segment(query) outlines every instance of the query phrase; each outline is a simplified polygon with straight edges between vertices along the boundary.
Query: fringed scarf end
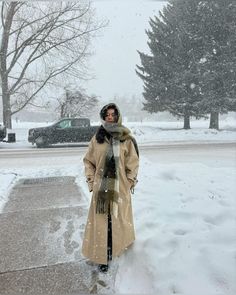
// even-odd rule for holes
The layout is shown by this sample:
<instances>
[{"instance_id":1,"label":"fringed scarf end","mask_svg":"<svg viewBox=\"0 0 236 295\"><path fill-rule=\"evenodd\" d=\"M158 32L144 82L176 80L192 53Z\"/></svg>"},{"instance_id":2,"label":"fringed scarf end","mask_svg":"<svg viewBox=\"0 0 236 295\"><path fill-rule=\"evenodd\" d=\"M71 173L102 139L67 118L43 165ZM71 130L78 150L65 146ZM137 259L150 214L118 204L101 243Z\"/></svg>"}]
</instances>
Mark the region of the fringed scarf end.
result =
<instances>
[{"instance_id":1,"label":"fringed scarf end","mask_svg":"<svg viewBox=\"0 0 236 295\"><path fill-rule=\"evenodd\" d=\"M117 218L118 216L118 206L117 202L111 202L110 206L106 204L108 203L103 200L97 200L96 209L96 214L110 214Z\"/></svg>"}]
</instances>

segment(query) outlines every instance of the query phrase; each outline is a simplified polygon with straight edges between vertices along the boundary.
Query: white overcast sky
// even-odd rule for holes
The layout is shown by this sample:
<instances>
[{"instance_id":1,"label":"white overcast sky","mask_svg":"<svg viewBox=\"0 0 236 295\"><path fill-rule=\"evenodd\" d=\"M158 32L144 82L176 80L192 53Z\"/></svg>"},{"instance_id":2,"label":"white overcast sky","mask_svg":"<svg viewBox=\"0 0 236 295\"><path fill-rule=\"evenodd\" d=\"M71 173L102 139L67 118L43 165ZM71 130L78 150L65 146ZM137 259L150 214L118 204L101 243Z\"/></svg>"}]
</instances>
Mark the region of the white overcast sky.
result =
<instances>
[{"instance_id":1,"label":"white overcast sky","mask_svg":"<svg viewBox=\"0 0 236 295\"><path fill-rule=\"evenodd\" d=\"M100 96L104 100L111 100L116 95L123 96L142 93L142 82L135 72L135 65L140 63L140 59L137 50L148 52L147 37L144 30L149 28L149 18L158 15L159 10L167 3L165 2L142 0L92 0L93 6L96 10L96 14L98 18L104 18L109 20L109 25L103 31L102 36L93 40L94 54L90 60L90 67L96 78L86 84L88 93L93 93Z\"/></svg>"}]
</instances>

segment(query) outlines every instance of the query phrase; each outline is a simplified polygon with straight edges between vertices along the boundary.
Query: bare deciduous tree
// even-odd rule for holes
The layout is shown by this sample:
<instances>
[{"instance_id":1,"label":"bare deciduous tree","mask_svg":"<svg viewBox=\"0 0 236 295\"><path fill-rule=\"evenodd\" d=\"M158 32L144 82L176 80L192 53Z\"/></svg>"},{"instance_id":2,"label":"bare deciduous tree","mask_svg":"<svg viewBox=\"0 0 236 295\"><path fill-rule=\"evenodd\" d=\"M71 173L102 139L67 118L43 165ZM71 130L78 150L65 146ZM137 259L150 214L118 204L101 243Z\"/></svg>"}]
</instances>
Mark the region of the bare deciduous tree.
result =
<instances>
[{"instance_id":1,"label":"bare deciduous tree","mask_svg":"<svg viewBox=\"0 0 236 295\"><path fill-rule=\"evenodd\" d=\"M11 129L11 116L24 108L27 104L32 103L37 96L41 89L53 82L59 75L64 75L64 78L71 76L82 79L85 78L86 69L86 61L89 54L89 46L91 38L95 32L106 25L105 23L96 23L93 10L88 2L84 1L74 2L50 2L50 5L46 2L27 1L29 2L3 2L1 5L1 28L0 32L1 36L0 53L0 69L3 111L3 120L5 125Z\"/></svg>"},{"instance_id":2,"label":"bare deciduous tree","mask_svg":"<svg viewBox=\"0 0 236 295\"><path fill-rule=\"evenodd\" d=\"M56 112L60 114L60 118L69 117L89 117L94 110L98 103L98 98L94 95L90 95L92 96L87 95L84 89L76 90L72 91L74 90L65 89L65 95L57 100L58 102L58 107L56 108Z\"/></svg>"}]
</instances>

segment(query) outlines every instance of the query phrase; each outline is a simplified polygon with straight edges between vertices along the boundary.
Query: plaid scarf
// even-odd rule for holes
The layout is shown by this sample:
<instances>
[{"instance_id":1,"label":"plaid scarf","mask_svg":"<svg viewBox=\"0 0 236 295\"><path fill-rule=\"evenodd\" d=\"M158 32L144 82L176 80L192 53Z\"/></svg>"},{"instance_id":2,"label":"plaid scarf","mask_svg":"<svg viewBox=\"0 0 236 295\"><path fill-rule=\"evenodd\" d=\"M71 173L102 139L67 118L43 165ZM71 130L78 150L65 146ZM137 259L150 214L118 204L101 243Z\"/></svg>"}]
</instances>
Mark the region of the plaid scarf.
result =
<instances>
[{"instance_id":1,"label":"plaid scarf","mask_svg":"<svg viewBox=\"0 0 236 295\"><path fill-rule=\"evenodd\" d=\"M123 126L118 123L108 123L102 120L102 125L111 136L108 147L106 153L104 162L103 173L100 186L97 194L96 211L97 214L106 214L110 213L117 217L118 213L119 188L119 167L120 145L120 141L124 140L129 137L130 130Z\"/></svg>"}]
</instances>

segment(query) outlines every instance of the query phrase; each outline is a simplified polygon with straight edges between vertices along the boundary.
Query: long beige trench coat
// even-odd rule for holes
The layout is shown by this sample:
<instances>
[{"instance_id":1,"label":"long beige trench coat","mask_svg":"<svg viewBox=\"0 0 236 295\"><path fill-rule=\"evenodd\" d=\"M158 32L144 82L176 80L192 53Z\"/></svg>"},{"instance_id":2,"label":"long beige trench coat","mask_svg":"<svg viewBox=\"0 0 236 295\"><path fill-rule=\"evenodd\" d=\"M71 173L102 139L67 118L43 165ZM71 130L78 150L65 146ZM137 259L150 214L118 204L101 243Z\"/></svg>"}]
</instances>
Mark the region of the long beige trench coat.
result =
<instances>
[{"instance_id":1,"label":"long beige trench coat","mask_svg":"<svg viewBox=\"0 0 236 295\"><path fill-rule=\"evenodd\" d=\"M95 136L91 140L86 154L84 158L85 173L90 191L93 191L88 217L83 240L82 251L83 255L89 259L89 260L99 264L107 264L107 234L108 222L106 214L96 214L96 207L95 192L99 189L101 181L103 165L108 145L108 140L101 144L97 143ZM128 139L120 143L119 174L119 191L118 214L116 218L113 214L112 217L112 256L115 257L120 255L128 246L132 244L135 238L132 209L129 179L136 183L139 163L138 156L133 143L131 139Z\"/></svg>"}]
</instances>

